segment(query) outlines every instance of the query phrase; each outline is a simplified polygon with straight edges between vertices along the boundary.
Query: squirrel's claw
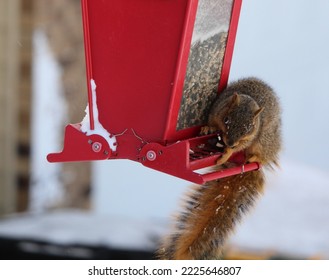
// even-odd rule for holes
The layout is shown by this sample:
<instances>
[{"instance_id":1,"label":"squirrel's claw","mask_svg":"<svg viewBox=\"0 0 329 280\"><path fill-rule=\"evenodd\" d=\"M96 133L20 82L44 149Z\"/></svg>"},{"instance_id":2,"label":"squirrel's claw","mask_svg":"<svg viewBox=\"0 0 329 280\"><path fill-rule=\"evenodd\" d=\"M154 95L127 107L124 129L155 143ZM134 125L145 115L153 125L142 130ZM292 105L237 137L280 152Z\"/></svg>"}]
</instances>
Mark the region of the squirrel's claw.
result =
<instances>
[{"instance_id":1,"label":"squirrel's claw","mask_svg":"<svg viewBox=\"0 0 329 280\"><path fill-rule=\"evenodd\" d=\"M249 163L256 162L259 162L259 157L255 155L252 156L247 159L248 164Z\"/></svg>"},{"instance_id":2,"label":"squirrel's claw","mask_svg":"<svg viewBox=\"0 0 329 280\"><path fill-rule=\"evenodd\" d=\"M216 160L216 165L221 165L227 162L228 159L225 157L222 156Z\"/></svg>"},{"instance_id":3,"label":"squirrel's claw","mask_svg":"<svg viewBox=\"0 0 329 280\"><path fill-rule=\"evenodd\" d=\"M219 165L221 165L227 162L232 155L233 154L233 150L232 149L228 149L228 147L223 154L216 160L216 164Z\"/></svg>"},{"instance_id":4,"label":"squirrel's claw","mask_svg":"<svg viewBox=\"0 0 329 280\"><path fill-rule=\"evenodd\" d=\"M211 134L217 131L218 130L214 127L208 126L203 126L202 128L201 126L200 135L206 135Z\"/></svg>"}]
</instances>

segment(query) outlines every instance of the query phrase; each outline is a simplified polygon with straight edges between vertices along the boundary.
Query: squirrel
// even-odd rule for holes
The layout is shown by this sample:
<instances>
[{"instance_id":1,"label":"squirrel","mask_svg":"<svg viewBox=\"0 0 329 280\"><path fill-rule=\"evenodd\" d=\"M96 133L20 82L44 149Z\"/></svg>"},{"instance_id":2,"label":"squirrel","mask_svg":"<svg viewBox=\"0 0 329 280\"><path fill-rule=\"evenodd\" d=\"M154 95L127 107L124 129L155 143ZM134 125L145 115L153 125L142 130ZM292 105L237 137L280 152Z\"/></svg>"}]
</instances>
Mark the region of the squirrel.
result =
<instances>
[{"instance_id":1,"label":"squirrel","mask_svg":"<svg viewBox=\"0 0 329 280\"><path fill-rule=\"evenodd\" d=\"M226 241L234 230L236 225L247 211L254 206L256 200L264 192L265 178L264 173L261 169L208 182L203 185L196 186L189 192L185 201L185 210L176 218L175 231L168 237L164 241L156 255L161 259L221 259ZM245 78L231 84L217 97L210 110L207 125L201 128L201 134L207 134L220 131L224 150L216 162L216 170L235 166L235 162L229 160L233 153L244 151L245 163L258 162L261 166L273 168L278 165L278 157L281 147L281 110L278 98L272 88L264 82L256 78Z\"/></svg>"}]
</instances>

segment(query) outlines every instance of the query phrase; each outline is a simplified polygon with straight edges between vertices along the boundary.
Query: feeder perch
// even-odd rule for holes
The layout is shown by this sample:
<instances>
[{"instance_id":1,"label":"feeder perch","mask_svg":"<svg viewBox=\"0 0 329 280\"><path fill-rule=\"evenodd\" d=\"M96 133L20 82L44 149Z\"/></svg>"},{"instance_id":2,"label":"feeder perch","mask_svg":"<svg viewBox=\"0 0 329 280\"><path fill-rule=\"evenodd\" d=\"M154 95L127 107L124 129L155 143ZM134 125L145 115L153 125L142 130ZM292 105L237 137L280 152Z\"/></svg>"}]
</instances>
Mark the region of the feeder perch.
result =
<instances>
[{"instance_id":1,"label":"feeder perch","mask_svg":"<svg viewBox=\"0 0 329 280\"><path fill-rule=\"evenodd\" d=\"M71 124L66 127L63 152L48 154L48 161L53 162L81 161L112 159L127 159L139 162L145 166L190 181L201 184L207 181L258 169L257 162L205 174L198 172L202 168L214 166L217 158L221 155L220 151L209 144L217 135L199 136L200 129L206 122L205 114L218 93L226 87L228 78L242 0L168 0L164 1L144 0L81 0L82 5L88 94L88 104L84 120L79 124ZM239 154L230 160L243 164L243 155ZM237 160L240 155L242 159Z\"/></svg>"}]
</instances>

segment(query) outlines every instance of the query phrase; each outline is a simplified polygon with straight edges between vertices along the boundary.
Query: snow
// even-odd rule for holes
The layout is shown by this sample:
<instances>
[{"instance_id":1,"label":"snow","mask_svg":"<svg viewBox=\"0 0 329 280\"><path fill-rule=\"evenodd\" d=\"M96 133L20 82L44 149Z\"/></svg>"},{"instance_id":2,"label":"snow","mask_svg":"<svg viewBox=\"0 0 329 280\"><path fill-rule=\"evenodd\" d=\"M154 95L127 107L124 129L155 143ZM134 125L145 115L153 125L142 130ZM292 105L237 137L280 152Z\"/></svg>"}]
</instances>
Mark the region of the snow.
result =
<instances>
[{"instance_id":1,"label":"snow","mask_svg":"<svg viewBox=\"0 0 329 280\"><path fill-rule=\"evenodd\" d=\"M131 249L154 250L155 246L155 241L154 236L158 236L163 229L163 225L155 221L149 220L149 221L124 218L125 217L97 215L91 212L73 209L66 209L40 214L26 214L16 215L0 221L0 236L9 238L30 240L43 241L56 244L64 245L77 244L91 246L104 246L123 249Z\"/></svg>"},{"instance_id":2,"label":"snow","mask_svg":"<svg viewBox=\"0 0 329 280\"><path fill-rule=\"evenodd\" d=\"M94 135L94 134L102 136L108 143L112 151L116 151L117 146L116 145L116 137L107 131L100 122L99 119L99 114L97 105L96 82L92 79L91 78L90 84L92 92L92 108L94 124L94 129L91 129L89 110L89 103L87 106L85 110L86 114L84 118L81 123L81 131L85 133L89 136L90 135Z\"/></svg>"},{"instance_id":3,"label":"snow","mask_svg":"<svg viewBox=\"0 0 329 280\"><path fill-rule=\"evenodd\" d=\"M230 241L230 246L254 250L267 250L271 249L275 252L302 257L319 256L323 258L329 258L329 208L329 190L328 185L329 175L316 169L301 165L285 158L282 163L281 171L267 174L268 182L267 189L264 195L256 206L253 212L245 217ZM152 218L143 216L137 217L130 217L114 213L101 214L94 211L90 212L70 209L38 214L28 214L14 216L0 221L0 236L4 237L29 239L59 244L77 244L93 246L105 246L115 248L123 248L155 250L158 238L164 235L169 229L166 219ZM141 205L140 196L136 198L140 208L153 212L158 209L154 206L147 209L147 205ZM136 206L131 204L129 200L120 200L121 207L129 209ZM149 197L152 201L157 201L156 193ZM136 211L141 211L137 208L132 209Z\"/></svg>"}]
</instances>

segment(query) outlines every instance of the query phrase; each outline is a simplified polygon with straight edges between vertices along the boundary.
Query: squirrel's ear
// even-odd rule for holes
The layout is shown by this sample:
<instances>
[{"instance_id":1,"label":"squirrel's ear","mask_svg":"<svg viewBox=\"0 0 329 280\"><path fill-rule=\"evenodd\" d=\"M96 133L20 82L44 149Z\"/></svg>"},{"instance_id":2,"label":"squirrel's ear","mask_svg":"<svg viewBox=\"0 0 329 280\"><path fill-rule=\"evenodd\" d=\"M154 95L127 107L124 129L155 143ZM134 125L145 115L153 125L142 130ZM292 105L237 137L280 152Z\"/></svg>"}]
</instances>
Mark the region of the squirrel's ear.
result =
<instances>
[{"instance_id":1,"label":"squirrel's ear","mask_svg":"<svg viewBox=\"0 0 329 280\"><path fill-rule=\"evenodd\" d=\"M236 91L233 95L232 103L238 105L240 102L240 97L238 93Z\"/></svg>"},{"instance_id":2,"label":"squirrel's ear","mask_svg":"<svg viewBox=\"0 0 329 280\"><path fill-rule=\"evenodd\" d=\"M260 115L260 114L264 109L264 107L262 107L258 109L254 112L254 119Z\"/></svg>"},{"instance_id":3,"label":"squirrel's ear","mask_svg":"<svg viewBox=\"0 0 329 280\"><path fill-rule=\"evenodd\" d=\"M233 107L234 106L239 105L240 101L240 97L238 93L236 92L234 92L234 93L231 100L229 105L228 107L229 109Z\"/></svg>"}]
</instances>

